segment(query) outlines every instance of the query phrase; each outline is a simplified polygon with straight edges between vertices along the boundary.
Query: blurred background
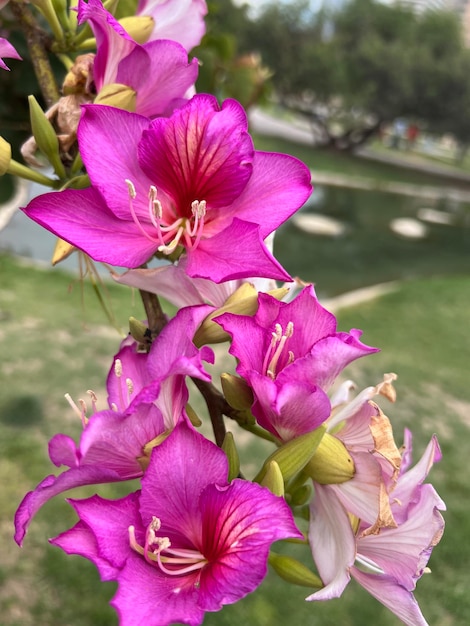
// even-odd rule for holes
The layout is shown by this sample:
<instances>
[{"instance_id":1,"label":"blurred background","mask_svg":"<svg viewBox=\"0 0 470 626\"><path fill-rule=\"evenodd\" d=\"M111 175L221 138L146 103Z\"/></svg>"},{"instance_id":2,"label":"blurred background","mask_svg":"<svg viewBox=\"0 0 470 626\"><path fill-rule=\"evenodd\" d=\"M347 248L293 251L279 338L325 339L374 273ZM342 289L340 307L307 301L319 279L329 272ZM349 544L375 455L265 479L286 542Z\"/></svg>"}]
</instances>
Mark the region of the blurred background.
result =
<instances>
[{"instance_id":1,"label":"blurred background","mask_svg":"<svg viewBox=\"0 0 470 626\"><path fill-rule=\"evenodd\" d=\"M446 534L430 560L431 574L421 578L416 596L429 623L441 626L465 626L470 623L470 542L469 481L470 431L469 351L470 347L470 2L465 0L375 0L272 2L210 0L206 35L200 47L192 52L201 62L198 90L239 99L247 109L256 149L294 154L310 167L315 190L309 202L276 234L275 255L292 275L314 283L320 299L337 313L339 329L363 328L365 343L381 347L381 353L354 364L344 372L360 388L380 382L383 372L397 372L397 404L382 403L383 410L391 418L398 444L405 425L415 432L415 459L419 458L432 434L437 433L445 457L429 477L447 504ZM94 565L48 546L47 539L74 524L74 516L60 496L48 504L36 518L21 550L12 542L12 518L22 496L53 469L47 459L47 441L58 431L79 438L81 426L62 397L68 391L76 401L91 387L105 404L105 375L120 340L115 326L126 332L128 316L143 316L137 295L105 281L101 289L112 325L96 297L96 285L78 280L76 254L55 269L48 264L56 241L15 209L41 190L0 178L0 582L0 623L10 626L93 626L118 624L116 616L107 603L116 589L112 583L100 584ZM333 626L398 625L399 621L353 582L340 600L318 604L303 602L310 590L286 585L270 573L260 589L240 602L206 618L206 624L280 626L284 624ZM9 59L10 72L0 72L0 133L17 146L29 136L26 95L39 92L28 64ZM25 44L6 8L1 10L0 37L7 31L17 50L27 56ZM252 445L244 451L246 466L255 468L261 450ZM129 485L99 488L100 495L115 497L128 492ZM82 489L72 497L91 495L93 489Z\"/></svg>"}]
</instances>

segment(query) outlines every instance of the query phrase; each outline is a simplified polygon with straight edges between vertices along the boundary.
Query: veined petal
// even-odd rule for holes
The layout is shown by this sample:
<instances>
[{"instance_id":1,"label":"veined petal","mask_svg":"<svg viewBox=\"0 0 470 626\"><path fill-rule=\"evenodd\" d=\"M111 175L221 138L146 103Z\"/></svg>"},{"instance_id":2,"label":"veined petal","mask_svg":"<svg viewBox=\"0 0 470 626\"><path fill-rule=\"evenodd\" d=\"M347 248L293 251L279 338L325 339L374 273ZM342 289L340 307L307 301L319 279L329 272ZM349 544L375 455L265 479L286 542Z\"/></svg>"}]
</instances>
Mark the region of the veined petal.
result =
<instances>
[{"instance_id":1,"label":"veined petal","mask_svg":"<svg viewBox=\"0 0 470 626\"><path fill-rule=\"evenodd\" d=\"M202 571L199 604L204 610L213 611L219 610L223 605L235 602L254 590L262 581L267 571L267 559L272 542L289 537L304 538L301 532L296 528L291 511L284 500L275 496L267 489L256 484L240 480L234 480L228 487L209 485L203 492L200 499L200 506L202 513L203 541L201 552L208 558L209 562Z\"/></svg>"},{"instance_id":2,"label":"veined petal","mask_svg":"<svg viewBox=\"0 0 470 626\"><path fill-rule=\"evenodd\" d=\"M64 465L71 468L79 466L80 454L73 439L63 434L56 434L49 442L48 447L50 460L58 467Z\"/></svg>"},{"instance_id":3,"label":"veined petal","mask_svg":"<svg viewBox=\"0 0 470 626\"><path fill-rule=\"evenodd\" d=\"M142 172L137 160L137 145L144 130L151 124L148 118L112 107L101 105L84 105L77 133L81 154L92 183L102 194L110 210L119 218L126 221L127 225L133 224L129 208L129 196L126 179L132 182L136 190L136 196L133 202L134 209L139 217L144 223L148 222L148 192L152 181ZM153 243L154 252L159 245Z\"/></svg>"},{"instance_id":4,"label":"veined petal","mask_svg":"<svg viewBox=\"0 0 470 626\"><path fill-rule=\"evenodd\" d=\"M158 245L144 237L134 223L118 219L108 208L99 192L93 187L81 190L67 190L40 195L32 200L27 207L22 209L26 215L51 232L84 251L95 260L119 266L137 267L148 260L156 250Z\"/></svg>"},{"instance_id":5,"label":"veined petal","mask_svg":"<svg viewBox=\"0 0 470 626\"><path fill-rule=\"evenodd\" d=\"M111 407L116 407L119 412L124 412L140 390L150 381L150 376L147 369L147 353L141 353L136 351L137 343L133 340L129 343L127 338L121 345L121 348L114 358L113 363L108 374L106 385L108 393L108 405Z\"/></svg>"},{"instance_id":6,"label":"veined petal","mask_svg":"<svg viewBox=\"0 0 470 626\"><path fill-rule=\"evenodd\" d=\"M266 247L260 235L259 225L234 218L230 226L223 231L207 239L203 239L196 248L188 251L188 259L187 272L189 276L207 278L219 283L229 280L248 278L255 276L269 278L284 281L292 280L289 274L271 254Z\"/></svg>"},{"instance_id":7,"label":"veined petal","mask_svg":"<svg viewBox=\"0 0 470 626\"><path fill-rule=\"evenodd\" d=\"M199 496L205 487L210 483L227 484L228 462L224 452L185 423L180 422L165 441L152 451L150 464L142 480L142 492L140 509L144 525L149 524L153 516L161 517L163 525L192 540L194 546L200 545L200 526L201 512L199 508Z\"/></svg>"},{"instance_id":8,"label":"veined petal","mask_svg":"<svg viewBox=\"0 0 470 626\"><path fill-rule=\"evenodd\" d=\"M158 118L152 122L148 131L144 131L138 150L140 166L148 178L152 179L154 185L171 197L176 207L178 217L190 216L191 203L195 200L206 201L208 209L207 221L209 222L211 209L230 205L245 187L252 171L253 143L247 132L246 116L241 105L232 100L226 100L220 109L215 97L204 94L194 96L184 107L175 112L170 119Z\"/></svg>"},{"instance_id":9,"label":"veined petal","mask_svg":"<svg viewBox=\"0 0 470 626\"><path fill-rule=\"evenodd\" d=\"M309 541L316 566L325 587L306 598L307 601L316 600L325 600L340 597L350 579L349 569L353 565L356 554L355 538L353 533L348 515L329 485L316 485L314 497L311 502L310 509Z\"/></svg>"},{"instance_id":10,"label":"veined petal","mask_svg":"<svg viewBox=\"0 0 470 626\"><path fill-rule=\"evenodd\" d=\"M351 575L373 596L380 602L389 609L407 626L428 626L428 623L422 614L418 604L412 593L399 584L390 576L371 574L363 572L354 567L351 570Z\"/></svg>"}]
</instances>

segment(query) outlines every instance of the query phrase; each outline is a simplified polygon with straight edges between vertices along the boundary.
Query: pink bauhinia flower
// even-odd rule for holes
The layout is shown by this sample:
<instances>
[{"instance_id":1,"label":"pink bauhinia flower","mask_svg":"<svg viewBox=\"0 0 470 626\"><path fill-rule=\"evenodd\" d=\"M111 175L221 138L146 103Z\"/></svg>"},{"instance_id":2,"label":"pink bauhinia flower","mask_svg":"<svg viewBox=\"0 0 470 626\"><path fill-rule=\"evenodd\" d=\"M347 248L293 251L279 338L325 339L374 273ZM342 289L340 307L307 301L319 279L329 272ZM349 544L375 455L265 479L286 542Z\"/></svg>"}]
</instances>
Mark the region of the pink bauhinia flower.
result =
<instances>
[{"instance_id":1,"label":"pink bauhinia flower","mask_svg":"<svg viewBox=\"0 0 470 626\"><path fill-rule=\"evenodd\" d=\"M17 52L13 45L6 39L0 36L0 68L9 71L8 67L2 59L3 57L8 58L12 58L21 60L22 58Z\"/></svg>"},{"instance_id":2,"label":"pink bauhinia flower","mask_svg":"<svg viewBox=\"0 0 470 626\"><path fill-rule=\"evenodd\" d=\"M289 537L302 538L285 501L259 485L238 479L227 484L228 463L224 453L185 423L181 423L163 443L152 452L150 464L142 481L142 491L132 494L121 500L108 501L95 496L86 500L70 502L81 519L75 527L51 541L69 554L78 554L94 561L103 580L117 580L119 587L111 603L118 610L121 626L141 625L162 626L179 622L193 625L202 624L205 611L219 611L224 605L236 602L258 586L266 574L269 549L272 542Z\"/></svg>"},{"instance_id":3,"label":"pink bauhinia flower","mask_svg":"<svg viewBox=\"0 0 470 626\"><path fill-rule=\"evenodd\" d=\"M154 28L149 40L162 39L170 39L179 42L188 51L199 44L205 32L204 16L207 12L206 0L139 0L136 15L141 16L150 16L154 22Z\"/></svg>"},{"instance_id":4,"label":"pink bauhinia flower","mask_svg":"<svg viewBox=\"0 0 470 626\"><path fill-rule=\"evenodd\" d=\"M78 447L70 436L56 434L49 443L50 460L58 467L64 465L70 468L57 476L49 475L24 497L15 516L15 539L20 546L31 519L43 504L56 495L69 489L84 485L122 481L136 478L142 475L148 464L150 453L157 437L173 429L180 419L186 419L185 406L188 400L188 393L185 383L185 375L210 380L210 376L203 370L202 359L213 361L213 352L206 347L199 351L191 340L197 327L211 309L205 306L183 309L163 330L154 342L149 355L136 352L136 342L126 340L115 358L107 380L109 410L98 411L87 418L82 408L84 428Z\"/></svg>"},{"instance_id":5,"label":"pink bauhinia flower","mask_svg":"<svg viewBox=\"0 0 470 626\"><path fill-rule=\"evenodd\" d=\"M310 507L311 514L309 536L313 556L325 587L307 598L307 600L326 600L340 596L352 576L376 598L393 612L408 626L428 626L412 593L418 580L424 572L433 548L440 540L444 527L444 520L438 510L445 510L445 505L431 484L422 484L434 462L440 461L441 455L437 441L433 436L422 458L414 468L400 473L396 486L389 495L391 509L397 524L395 528L381 528L377 534L371 534L369 524L350 516L330 485L326 485L316 491Z\"/></svg>"},{"instance_id":6,"label":"pink bauhinia flower","mask_svg":"<svg viewBox=\"0 0 470 626\"><path fill-rule=\"evenodd\" d=\"M315 429L327 419L330 414L331 404L326 392L339 374L352 360L378 351L359 341L361 331L354 329L349 332L337 332L335 316L320 305L315 295L314 288L310 286L302 290L295 299L287 303L281 302L266 294L259 294L259 309L254 317L234 315L226 313L214 319L232 338L230 353L238 359L237 371L253 389L255 398L252 411L259 424L284 442Z\"/></svg>"},{"instance_id":7,"label":"pink bauhinia flower","mask_svg":"<svg viewBox=\"0 0 470 626\"><path fill-rule=\"evenodd\" d=\"M92 183L92 188L41 195L32 201L24 211L27 215L65 240L88 253L94 259L122 267L135 268L147 262L156 251L170 256L178 247L188 256L186 270L189 276L211 279L216 283L255 276L285 280L291 278L267 249L264 240L305 202L311 191L309 169L296 159L286 155L255 151L247 129L247 120L243 108L235 100L226 100L221 108L212 95L197 95L169 118L161 118L150 121L146 118L110 107L91 105L85 107L78 133L80 151Z\"/></svg>"},{"instance_id":8,"label":"pink bauhinia flower","mask_svg":"<svg viewBox=\"0 0 470 626\"><path fill-rule=\"evenodd\" d=\"M175 41L167 41L159 40L140 45L133 40L109 12L104 9L101 0L79 0L78 17L80 23L89 22L97 40L97 51L93 65L93 80L98 97L103 87L114 84L123 87L128 87L135 92L134 111L149 118L169 113L175 104L180 105L188 90L192 88L197 78L198 70L197 58L189 62L186 50Z\"/></svg>"}]
</instances>

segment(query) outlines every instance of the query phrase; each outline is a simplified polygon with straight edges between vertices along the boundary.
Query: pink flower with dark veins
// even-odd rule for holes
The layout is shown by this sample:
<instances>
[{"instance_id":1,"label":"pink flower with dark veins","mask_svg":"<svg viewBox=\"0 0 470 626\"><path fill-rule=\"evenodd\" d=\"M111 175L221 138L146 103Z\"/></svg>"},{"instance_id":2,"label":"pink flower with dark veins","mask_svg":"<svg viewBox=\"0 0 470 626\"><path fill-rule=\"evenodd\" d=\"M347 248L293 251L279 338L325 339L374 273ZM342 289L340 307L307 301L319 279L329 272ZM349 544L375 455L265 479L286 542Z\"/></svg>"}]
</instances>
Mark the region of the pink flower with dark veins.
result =
<instances>
[{"instance_id":1,"label":"pink flower with dark veins","mask_svg":"<svg viewBox=\"0 0 470 626\"><path fill-rule=\"evenodd\" d=\"M118 590L111 603L118 612L121 626L144 624L151 626L165 626L176 623L195 625L202 624L205 612L219 611L225 604L232 604L256 589L267 573L267 559L271 543L280 539L304 537L296 527L290 510L284 499L275 496L265 487L240 479L227 483L228 463L223 451L182 421L162 444L153 450L149 466L142 480L142 490L120 500L108 501L97 496L84 500L70 501L80 519L75 527L52 540L68 554L79 554L95 563L103 580L117 580Z\"/></svg>"},{"instance_id":2,"label":"pink flower with dark veins","mask_svg":"<svg viewBox=\"0 0 470 626\"><path fill-rule=\"evenodd\" d=\"M147 262L156 252L169 255L180 249L187 257L186 272L191 277L207 278L217 283L254 276L289 281L290 276L271 254L264 240L297 210L311 194L310 171L300 161L287 155L256 151L247 130L247 117L241 105L233 100L226 100L220 108L214 96L199 94L169 117L152 120L110 107L91 105L85 106L78 132L80 152L92 183L92 188L51 193L36 197L23 211L33 220L87 253L95 260L123 267L136 268Z\"/></svg>"}]
</instances>

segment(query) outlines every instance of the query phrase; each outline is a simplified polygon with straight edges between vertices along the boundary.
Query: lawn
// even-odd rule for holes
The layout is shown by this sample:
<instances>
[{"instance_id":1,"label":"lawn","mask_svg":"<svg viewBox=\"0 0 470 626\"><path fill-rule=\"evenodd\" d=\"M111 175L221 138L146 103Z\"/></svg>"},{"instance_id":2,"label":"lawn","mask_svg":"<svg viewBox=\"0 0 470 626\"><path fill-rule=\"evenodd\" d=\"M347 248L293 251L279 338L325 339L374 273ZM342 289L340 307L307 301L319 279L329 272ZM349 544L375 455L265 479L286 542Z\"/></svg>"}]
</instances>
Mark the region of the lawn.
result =
<instances>
[{"instance_id":1,"label":"lawn","mask_svg":"<svg viewBox=\"0 0 470 626\"><path fill-rule=\"evenodd\" d=\"M12 517L22 495L53 469L47 458L47 440L58 431L78 438L81 426L62 396L67 391L75 398L84 397L87 389L92 388L104 404L106 371L119 342L119 334L110 327L88 284L83 295L76 279L57 270L49 271L31 268L7 256L0 256L0 339L2 356L0 398L1 563L0 612L4 626L111 626L118 623L113 610L106 605L115 588L114 583L101 584L94 566L79 557L66 557L61 551L48 545L46 539L74 524L74 515L60 496L45 506L35 519L21 551L12 541ZM380 347L382 352L352 365L345 373L362 387L379 381L383 372L397 371L397 404L382 403L383 409L391 417L398 441L405 426L410 426L416 434L415 453L420 455L432 433L438 433L445 459L434 469L431 478L448 505L446 534L430 560L432 575L423 576L416 592L429 623L444 626L463 626L470 623L469 573L470 493L467 466L469 454L470 400L468 391L470 276L463 275L437 279L418 279L404 282L393 293L339 312L339 329L364 328L364 342ZM286 585L270 574L260 590L238 603L206 618L205 624L228 626L238 623L265 626L280 626L284 623L329 626L399 625L397 619L353 583L340 600L316 605L303 602L308 590ZM130 291L111 284L107 289L120 325L125 328L128 315L143 316L140 304ZM114 497L124 494L130 485L98 487L102 495ZM74 497L93 494L93 487L73 492Z\"/></svg>"}]
</instances>

